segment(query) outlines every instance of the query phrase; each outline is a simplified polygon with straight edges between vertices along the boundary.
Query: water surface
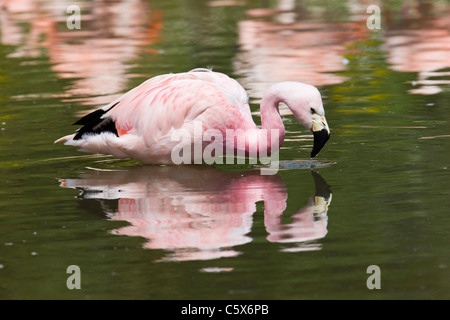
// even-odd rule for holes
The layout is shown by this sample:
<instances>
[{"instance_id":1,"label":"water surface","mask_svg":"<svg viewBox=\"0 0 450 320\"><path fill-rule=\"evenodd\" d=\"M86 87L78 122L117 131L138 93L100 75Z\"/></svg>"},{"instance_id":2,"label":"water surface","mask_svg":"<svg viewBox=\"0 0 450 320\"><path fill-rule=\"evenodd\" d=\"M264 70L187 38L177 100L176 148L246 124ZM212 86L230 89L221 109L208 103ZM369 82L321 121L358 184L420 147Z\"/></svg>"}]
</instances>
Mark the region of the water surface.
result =
<instances>
[{"instance_id":1,"label":"water surface","mask_svg":"<svg viewBox=\"0 0 450 320\"><path fill-rule=\"evenodd\" d=\"M195 2L163 1L81 2L82 15L81 30L66 29L66 7L73 3L25 0L4 2L1 13L0 48L0 170L4 181L0 189L0 299L438 299L449 299L448 213L449 201L450 117L450 34L448 1L435 1L433 6L417 7L394 1L381 3L383 18L381 31L367 29L365 3L342 1L334 5L312 2L278 1L201 1ZM81 115L108 102L153 75L185 71L198 67L210 67L236 78L249 92L255 120L259 124L258 104L265 88L273 82L287 80L308 82L320 88L333 137L314 161L309 159L313 136L298 124L287 109L281 109L288 136L280 152L280 171L274 176L261 176L257 165L188 166L184 167L143 166L133 160L117 160L109 156L80 154L73 148L53 144L54 140L76 129L70 125ZM81 272L81 290L69 290L66 285L68 265L79 265ZM381 268L381 290L369 290L366 284L370 264Z\"/></svg>"}]
</instances>

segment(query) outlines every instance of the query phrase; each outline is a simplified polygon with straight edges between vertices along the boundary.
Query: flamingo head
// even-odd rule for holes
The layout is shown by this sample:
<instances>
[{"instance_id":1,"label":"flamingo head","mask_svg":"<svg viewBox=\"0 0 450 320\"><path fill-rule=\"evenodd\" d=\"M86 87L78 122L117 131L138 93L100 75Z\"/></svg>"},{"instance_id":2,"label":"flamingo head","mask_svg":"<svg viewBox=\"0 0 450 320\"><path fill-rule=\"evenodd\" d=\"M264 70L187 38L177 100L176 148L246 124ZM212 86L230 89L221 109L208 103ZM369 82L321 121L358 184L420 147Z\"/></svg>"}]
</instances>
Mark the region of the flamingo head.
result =
<instances>
[{"instance_id":1,"label":"flamingo head","mask_svg":"<svg viewBox=\"0 0 450 320\"><path fill-rule=\"evenodd\" d=\"M284 102L290 109L298 121L307 129L312 131L314 138L313 148L311 154L311 158L316 156L330 138L330 130L325 117L325 111L322 102L321 94L317 88L311 85L297 82L283 82L278 84L280 95L280 101Z\"/></svg>"}]
</instances>

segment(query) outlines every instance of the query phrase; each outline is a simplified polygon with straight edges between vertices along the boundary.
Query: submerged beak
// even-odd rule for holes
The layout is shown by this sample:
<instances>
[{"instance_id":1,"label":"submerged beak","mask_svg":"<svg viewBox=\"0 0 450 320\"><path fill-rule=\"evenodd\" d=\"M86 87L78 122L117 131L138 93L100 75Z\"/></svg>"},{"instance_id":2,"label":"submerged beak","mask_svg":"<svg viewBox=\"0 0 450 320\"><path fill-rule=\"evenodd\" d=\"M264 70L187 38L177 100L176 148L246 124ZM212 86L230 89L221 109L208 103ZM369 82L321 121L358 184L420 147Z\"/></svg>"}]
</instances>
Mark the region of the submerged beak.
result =
<instances>
[{"instance_id":1,"label":"submerged beak","mask_svg":"<svg viewBox=\"0 0 450 320\"><path fill-rule=\"evenodd\" d=\"M312 117L313 122L312 129L314 140L313 148L311 154L311 158L313 158L318 154L330 137L330 130L328 126L327 122L324 116L321 116L315 113L314 113Z\"/></svg>"}]
</instances>

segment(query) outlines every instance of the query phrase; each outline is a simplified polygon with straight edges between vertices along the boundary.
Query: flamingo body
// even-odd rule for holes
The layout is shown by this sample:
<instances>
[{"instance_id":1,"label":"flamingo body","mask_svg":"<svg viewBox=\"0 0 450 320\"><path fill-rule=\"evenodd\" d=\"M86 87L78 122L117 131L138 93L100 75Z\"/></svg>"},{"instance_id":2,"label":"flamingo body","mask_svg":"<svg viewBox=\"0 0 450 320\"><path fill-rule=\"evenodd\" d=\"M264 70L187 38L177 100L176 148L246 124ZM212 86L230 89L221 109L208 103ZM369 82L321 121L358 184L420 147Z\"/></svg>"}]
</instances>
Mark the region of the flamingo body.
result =
<instances>
[{"instance_id":1,"label":"flamingo body","mask_svg":"<svg viewBox=\"0 0 450 320\"><path fill-rule=\"evenodd\" d=\"M82 126L76 133L59 138L56 142L65 141L65 144L79 147L81 151L108 154L121 158L133 158L147 164L173 164L172 151L181 141L174 138L174 134L191 144L198 143L204 147L206 141L195 141L204 137L194 134L195 124L200 124L203 131L212 129L223 134L223 142L225 147L227 130L242 130L238 132L252 132L243 148L247 150L254 145L257 149L262 140L271 138L261 136L261 130L256 125L252 118L246 92L238 82L224 74L205 69L194 69L189 72L156 76L146 81L105 106L85 116L74 123ZM276 138L281 144L284 139L284 128L278 110L278 102L290 104L289 100L273 93L265 97L261 107L262 129L276 129L278 133ZM324 115L320 94L314 87L296 83L312 90L315 101L313 101L315 108ZM297 119L310 129L313 129L312 119L291 107ZM309 113L312 108L303 106ZM283 86L280 91L287 90ZM269 140L269 150L271 145Z\"/></svg>"}]
</instances>

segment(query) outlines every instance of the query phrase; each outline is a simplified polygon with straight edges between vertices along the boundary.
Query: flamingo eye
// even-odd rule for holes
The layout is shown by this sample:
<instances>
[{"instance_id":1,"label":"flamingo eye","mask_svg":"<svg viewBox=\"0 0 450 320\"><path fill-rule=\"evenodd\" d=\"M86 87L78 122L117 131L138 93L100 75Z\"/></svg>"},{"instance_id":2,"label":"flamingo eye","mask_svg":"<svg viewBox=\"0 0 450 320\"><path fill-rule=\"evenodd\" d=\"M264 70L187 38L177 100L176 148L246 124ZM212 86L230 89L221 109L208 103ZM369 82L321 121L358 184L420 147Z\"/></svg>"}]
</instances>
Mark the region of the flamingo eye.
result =
<instances>
[{"instance_id":1,"label":"flamingo eye","mask_svg":"<svg viewBox=\"0 0 450 320\"><path fill-rule=\"evenodd\" d=\"M314 108L310 108L311 113L315 114L316 112Z\"/></svg>"}]
</instances>

